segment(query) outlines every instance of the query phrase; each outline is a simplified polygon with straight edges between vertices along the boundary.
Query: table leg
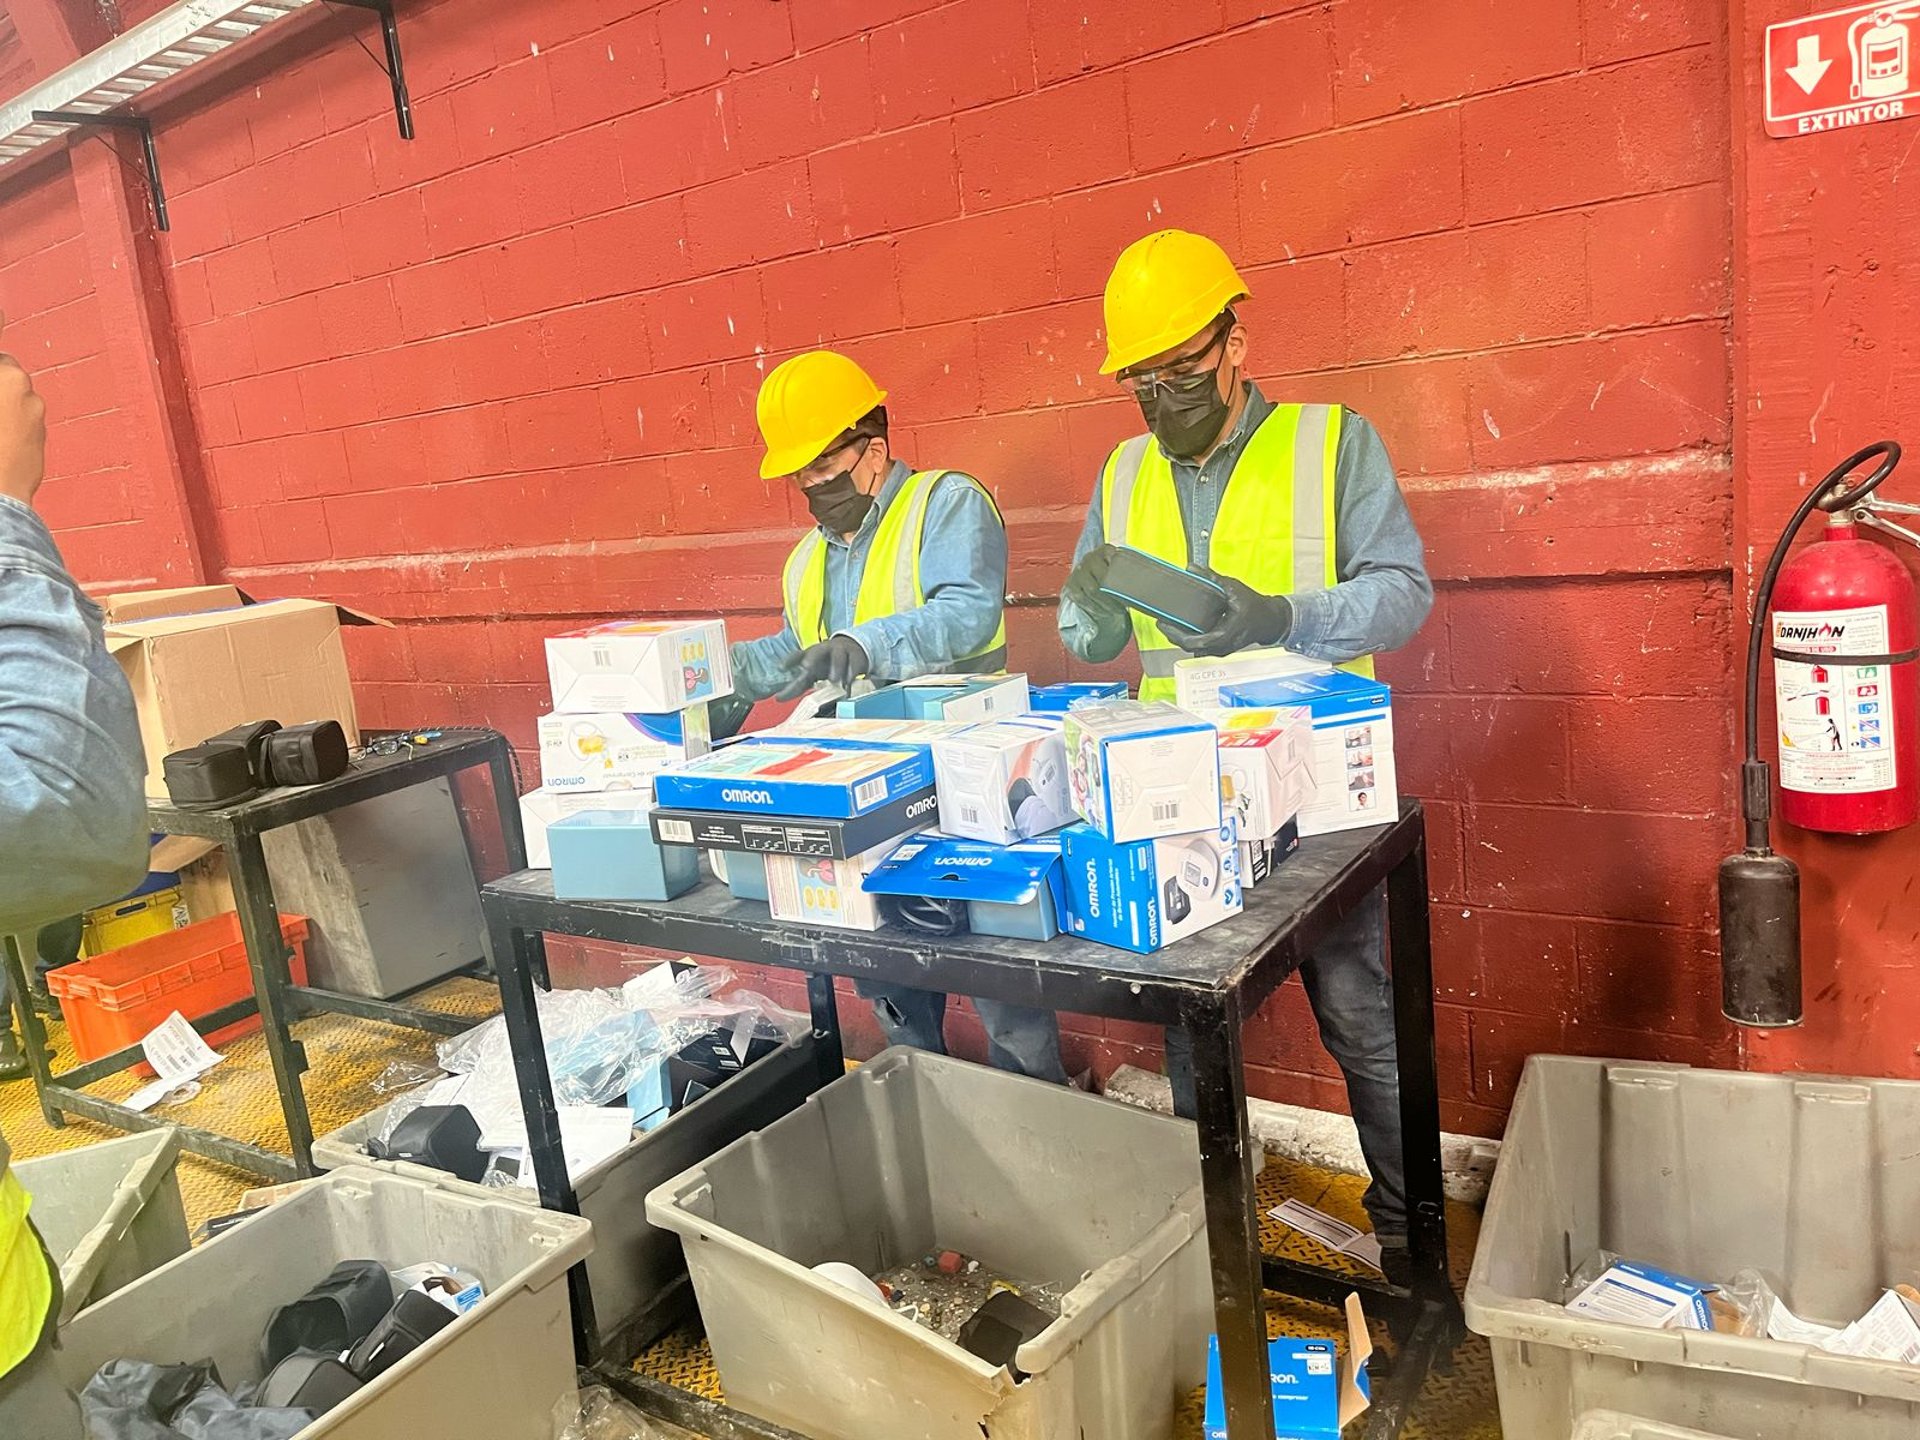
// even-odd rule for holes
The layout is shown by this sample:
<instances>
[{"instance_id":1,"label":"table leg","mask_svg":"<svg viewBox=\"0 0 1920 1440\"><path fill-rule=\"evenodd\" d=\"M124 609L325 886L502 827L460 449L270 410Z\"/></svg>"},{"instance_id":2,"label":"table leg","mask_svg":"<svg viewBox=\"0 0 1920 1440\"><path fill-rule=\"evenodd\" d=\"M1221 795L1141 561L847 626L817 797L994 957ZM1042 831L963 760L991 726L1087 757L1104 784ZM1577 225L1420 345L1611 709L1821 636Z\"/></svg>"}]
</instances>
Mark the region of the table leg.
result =
<instances>
[{"instance_id":1,"label":"table leg","mask_svg":"<svg viewBox=\"0 0 1920 1440\"><path fill-rule=\"evenodd\" d=\"M279 1092L293 1164L301 1178L318 1174L312 1160L313 1129L300 1077L309 1069L303 1045L290 1033L292 1017L290 955L282 930L262 842L258 834L236 836L228 845L239 918L249 958L253 987Z\"/></svg>"},{"instance_id":2,"label":"table leg","mask_svg":"<svg viewBox=\"0 0 1920 1440\"><path fill-rule=\"evenodd\" d=\"M1389 944L1395 1010L1403 1142L1409 1214L1409 1239L1415 1291L1429 1299L1453 1302L1448 1269L1442 1160L1426 852L1423 834L1407 857L1392 870L1388 878Z\"/></svg>"},{"instance_id":3,"label":"table leg","mask_svg":"<svg viewBox=\"0 0 1920 1440\"><path fill-rule=\"evenodd\" d=\"M504 736L497 736L488 761L488 767L498 810L508 872L514 873L527 868L527 857L524 834L508 744Z\"/></svg>"},{"instance_id":4,"label":"table leg","mask_svg":"<svg viewBox=\"0 0 1920 1440\"><path fill-rule=\"evenodd\" d=\"M45 1119L51 1128L64 1128L65 1118L49 1097L49 1086L54 1083L50 1060L50 1051L44 1025L32 1002L26 956L33 939L31 933L0 938L0 959L4 960L8 989L16 1015L21 1044ZM5 1016L0 1012L0 1026L5 1024Z\"/></svg>"},{"instance_id":5,"label":"table leg","mask_svg":"<svg viewBox=\"0 0 1920 1440\"><path fill-rule=\"evenodd\" d=\"M1183 1017L1192 1045L1197 1104L1197 1122L1228 1440L1271 1440L1274 1428L1262 1290L1262 1265L1255 1197L1252 1146L1247 1122L1240 1012L1233 998L1208 998L1194 1001Z\"/></svg>"},{"instance_id":6,"label":"table leg","mask_svg":"<svg viewBox=\"0 0 1920 1440\"><path fill-rule=\"evenodd\" d=\"M820 1082L823 1086L842 1078L845 1072L845 1061L838 1012L835 978L831 975L809 974L807 981L816 1057L819 1066Z\"/></svg>"}]
</instances>

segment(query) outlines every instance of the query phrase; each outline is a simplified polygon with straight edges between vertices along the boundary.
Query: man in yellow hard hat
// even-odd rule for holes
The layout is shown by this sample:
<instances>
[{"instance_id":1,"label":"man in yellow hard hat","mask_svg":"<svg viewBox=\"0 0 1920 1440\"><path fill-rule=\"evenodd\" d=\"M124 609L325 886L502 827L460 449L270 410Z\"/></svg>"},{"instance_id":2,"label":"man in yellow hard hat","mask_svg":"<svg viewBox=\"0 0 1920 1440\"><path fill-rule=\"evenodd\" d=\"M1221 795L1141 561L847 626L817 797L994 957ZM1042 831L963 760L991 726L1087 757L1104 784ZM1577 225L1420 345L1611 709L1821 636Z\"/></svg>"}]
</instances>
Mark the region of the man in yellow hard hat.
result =
<instances>
[{"instance_id":1,"label":"man in yellow hard hat","mask_svg":"<svg viewBox=\"0 0 1920 1440\"><path fill-rule=\"evenodd\" d=\"M1174 662L1184 654L1222 656L1250 647L1282 645L1304 656L1371 672L1370 655L1405 645L1424 622L1433 601L1422 548L1381 438L1369 422L1337 405L1275 404L1245 376L1250 336L1234 307L1250 292L1221 246L1201 235L1164 229L1125 249L1104 292L1108 353L1102 367L1139 403L1148 431L1116 447L1099 476L1058 611L1063 642L1083 660L1111 662L1132 639L1141 658L1143 699L1172 699ZM1341 1066L1372 1180L1365 1201L1392 1267L1402 1268L1407 1224L1393 1008L1384 955L1383 897L1377 892L1328 938L1301 971L1324 1043ZM1225 615L1200 635L1129 609L1101 588L1117 546L1126 546L1215 578L1228 592ZM1168 1067L1180 1113L1193 1114L1191 1053L1184 1032L1168 1033Z\"/></svg>"},{"instance_id":2,"label":"man in yellow hard hat","mask_svg":"<svg viewBox=\"0 0 1920 1440\"><path fill-rule=\"evenodd\" d=\"M783 626L777 633L730 647L737 696L747 701L797 697L823 682L845 690L863 676L883 684L935 673L989 673L1005 668L1006 640L1003 613L1008 543L998 507L978 480L956 469L913 469L891 452L884 391L850 358L823 349L791 357L768 374L757 396L757 420L766 445L761 477L786 479L797 486L817 524L800 539L783 567ZM1064 1082L1056 1020L1051 1012L976 999L995 1065L1039 1078ZM861 984L891 1042L944 1053L945 994Z\"/></svg>"}]
</instances>

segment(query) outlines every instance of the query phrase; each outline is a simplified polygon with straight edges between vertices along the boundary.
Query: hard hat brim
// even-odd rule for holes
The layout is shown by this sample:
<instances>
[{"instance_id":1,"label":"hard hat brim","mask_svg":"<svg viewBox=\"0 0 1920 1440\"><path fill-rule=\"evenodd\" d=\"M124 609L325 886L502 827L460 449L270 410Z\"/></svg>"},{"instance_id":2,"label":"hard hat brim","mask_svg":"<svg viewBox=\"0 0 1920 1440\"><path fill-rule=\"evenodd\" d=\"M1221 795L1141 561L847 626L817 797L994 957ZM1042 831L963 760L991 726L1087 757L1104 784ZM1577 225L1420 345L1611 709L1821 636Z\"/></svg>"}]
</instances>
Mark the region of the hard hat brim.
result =
<instances>
[{"instance_id":1,"label":"hard hat brim","mask_svg":"<svg viewBox=\"0 0 1920 1440\"><path fill-rule=\"evenodd\" d=\"M1232 304L1249 297L1250 293L1235 275L1232 281L1223 281L1168 316L1165 325L1154 334L1137 340L1123 349L1115 347L1110 336L1107 354L1098 371L1103 375L1111 375L1178 347L1198 337Z\"/></svg>"},{"instance_id":2,"label":"hard hat brim","mask_svg":"<svg viewBox=\"0 0 1920 1440\"><path fill-rule=\"evenodd\" d=\"M834 442L869 411L886 401L888 393L885 389L876 388L874 401L859 413L848 417L825 434L796 441L786 446L765 451L760 468L760 479L777 479L794 474L820 458Z\"/></svg>"}]
</instances>

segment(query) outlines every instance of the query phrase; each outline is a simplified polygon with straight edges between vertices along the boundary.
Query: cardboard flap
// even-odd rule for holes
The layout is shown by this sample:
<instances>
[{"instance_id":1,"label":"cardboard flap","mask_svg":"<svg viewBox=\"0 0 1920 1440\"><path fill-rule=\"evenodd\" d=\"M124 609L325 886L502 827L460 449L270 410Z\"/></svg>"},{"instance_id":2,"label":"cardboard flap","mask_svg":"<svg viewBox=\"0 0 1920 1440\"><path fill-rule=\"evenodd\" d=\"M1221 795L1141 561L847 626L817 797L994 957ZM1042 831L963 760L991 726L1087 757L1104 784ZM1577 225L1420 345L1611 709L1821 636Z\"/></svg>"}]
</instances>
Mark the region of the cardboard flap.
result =
<instances>
[{"instance_id":1,"label":"cardboard flap","mask_svg":"<svg viewBox=\"0 0 1920 1440\"><path fill-rule=\"evenodd\" d=\"M253 602L244 592L231 585L209 585L115 593L100 597L99 601L109 625L191 613L234 609Z\"/></svg>"},{"instance_id":2,"label":"cardboard flap","mask_svg":"<svg viewBox=\"0 0 1920 1440\"><path fill-rule=\"evenodd\" d=\"M335 608L343 625L388 628L395 628L394 622L374 616L347 606L335 604Z\"/></svg>"},{"instance_id":3,"label":"cardboard flap","mask_svg":"<svg viewBox=\"0 0 1920 1440\"><path fill-rule=\"evenodd\" d=\"M149 873L169 873L179 871L221 847L214 841L188 836L169 836L161 838L154 843L150 852Z\"/></svg>"},{"instance_id":4,"label":"cardboard flap","mask_svg":"<svg viewBox=\"0 0 1920 1440\"><path fill-rule=\"evenodd\" d=\"M1348 1330L1348 1344L1340 1363L1340 1386L1338 1408L1338 1421L1342 1428L1370 1407L1370 1388L1367 1365L1373 1351L1370 1333L1359 1295L1351 1291L1345 1301L1345 1312Z\"/></svg>"},{"instance_id":5,"label":"cardboard flap","mask_svg":"<svg viewBox=\"0 0 1920 1440\"><path fill-rule=\"evenodd\" d=\"M1065 890L1059 842L1027 842L1011 847L948 837L913 839L904 842L863 880L863 888L870 893L959 899L1017 905L1033 901L1043 884L1052 884L1060 894Z\"/></svg>"}]
</instances>

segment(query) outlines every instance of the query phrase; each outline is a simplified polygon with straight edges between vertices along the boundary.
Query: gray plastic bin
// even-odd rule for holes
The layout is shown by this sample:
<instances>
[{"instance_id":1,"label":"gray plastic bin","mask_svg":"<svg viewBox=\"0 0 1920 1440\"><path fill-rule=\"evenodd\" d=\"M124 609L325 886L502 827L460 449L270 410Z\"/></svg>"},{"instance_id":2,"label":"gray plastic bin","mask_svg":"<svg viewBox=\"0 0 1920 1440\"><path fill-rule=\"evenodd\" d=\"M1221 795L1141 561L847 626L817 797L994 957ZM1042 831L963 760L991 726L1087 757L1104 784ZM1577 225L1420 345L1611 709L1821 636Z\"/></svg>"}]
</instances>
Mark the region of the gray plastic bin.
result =
<instances>
[{"instance_id":1,"label":"gray plastic bin","mask_svg":"<svg viewBox=\"0 0 1920 1440\"><path fill-rule=\"evenodd\" d=\"M550 1440L553 1405L577 1389L565 1271L592 1249L591 1226L584 1220L472 1195L411 1178L353 1167L321 1178L286 1199L88 1308L63 1332L55 1360L68 1383L78 1390L106 1361L123 1357L173 1364L211 1356L229 1387L261 1379L259 1342L272 1309L301 1295L344 1259L375 1259L394 1267L434 1259L475 1273L488 1289L479 1305L372 1383L298 1433L306 1440Z\"/></svg>"},{"instance_id":2,"label":"gray plastic bin","mask_svg":"<svg viewBox=\"0 0 1920 1440\"><path fill-rule=\"evenodd\" d=\"M1581 1416L1573 1431L1573 1440L1733 1440L1733 1437L1711 1435L1705 1432L1673 1426L1611 1411L1591 1411Z\"/></svg>"},{"instance_id":3,"label":"gray plastic bin","mask_svg":"<svg viewBox=\"0 0 1920 1440\"><path fill-rule=\"evenodd\" d=\"M180 1148L177 1133L170 1128L132 1134L35 1159L15 1161L11 1169L32 1198L31 1217L59 1268L64 1297L60 1320L64 1325L88 1304L119 1289L188 1250L189 1238L176 1169Z\"/></svg>"},{"instance_id":4,"label":"gray plastic bin","mask_svg":"<svg viewBox=\"0 0 1920 1440\"><path fill-rule=\"evenodd\" d=\"M819 1087L818 1060L811 1035L804 1036L745 1070L581 1176L574 1184L582 1215L595 1225L595 1248L586 1268L593 1292L597 1329L604 1355L625 1361L692 1312L692 1299L679 1236L648 1223L645 1198L652 1189L744 1135L786 1115ZM365 1141L378 1130L386 1111L383 1107L315 1141L312 1152L315 1165L326 1171L353 1164L440 1182L456 1188L537 1208L538 1196L531 1190L501 1190L466 1184L433 1169L404 1162L374 1160L364 1152Z\"/></svg>"},{"instance_id":5,"label":"gray plastic bin","mask_svg":"<svg viewBox=\"0 0 1920 1440\"><path fill-rule=\"evenodd\" d=\"M820 1091L788 1118L740 1141L650 1195L648 1216L681 1234L714 1357L730 1404L822 1440L1165 1440L1179 1399L1203 1383L1212 1310L1197 1153L1191 1126L1097 1097L918 1051L894 1049ZM1030 1281L1074 1281L1058 1320L1017 1353L1023 1382L887 1309L811 1273L817 1262L844 1260L870 1273L918 1258L936 1246L956 1248L996 1272Z\"/></svg>"},{"instance_id":6,"label":"gray plastic bin","mask_svg":"<svg viewBox=\"0 0 1920 1440\"><path fill-rule=\"evenodd\" d=\"M1490 1339L1505 1433L1528 1440L1564 1440L1583 1411L1608 1408L1748 1440L1908 1440L1920 1433L1920 1366L1842 1357L1804 1346L1700 1331L1646 1329L1570 1315L1560 1304L1568 1272L1601 1248L1702 1279L1724 1278L1749 1265L1765 1273L1795 1314L1840 1325L1862 1314L1886 1287L1920 1272L1920 1083L1730 1073L1667 1065L1537 1056L1527 1063L1492 1186L1465 1300L1468 1325Z\"/></svg>"}]
</instances>

